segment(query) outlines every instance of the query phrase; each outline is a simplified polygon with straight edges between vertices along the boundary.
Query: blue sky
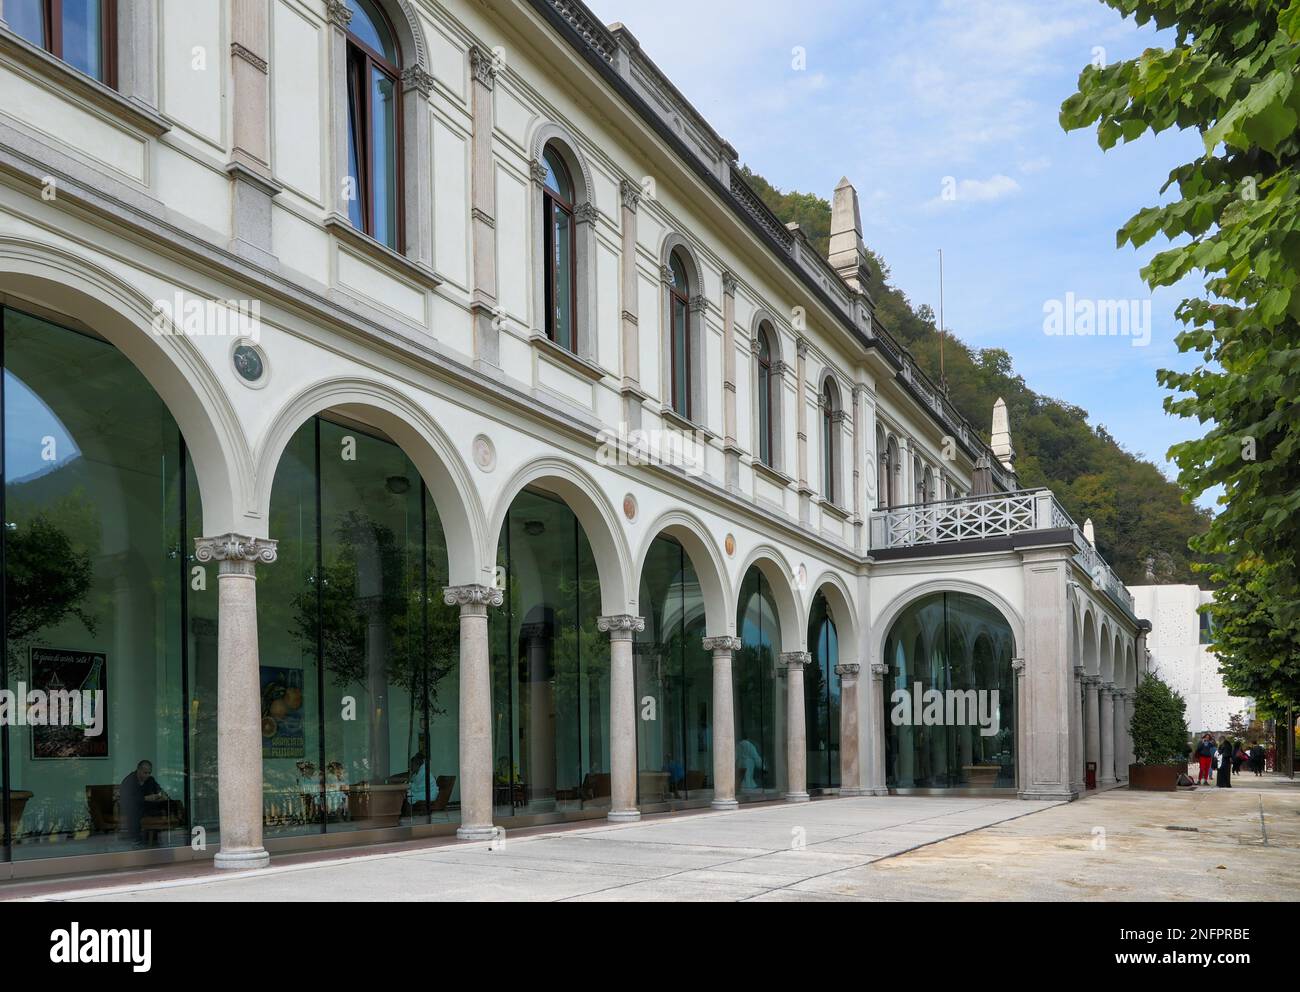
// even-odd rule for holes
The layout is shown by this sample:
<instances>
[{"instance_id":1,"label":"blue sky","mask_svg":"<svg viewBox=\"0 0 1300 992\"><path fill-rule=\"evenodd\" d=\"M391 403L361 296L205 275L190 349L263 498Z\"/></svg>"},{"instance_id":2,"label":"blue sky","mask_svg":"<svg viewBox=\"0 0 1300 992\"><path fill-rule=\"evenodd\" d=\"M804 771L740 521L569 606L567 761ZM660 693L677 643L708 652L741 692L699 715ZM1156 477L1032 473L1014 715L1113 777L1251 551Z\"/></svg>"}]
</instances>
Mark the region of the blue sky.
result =
<instances>
[{"instance_id":1,"label":"blue sky","mask_svg":"<svg viewBox=\"0 0 1300 992\"><path fill-rule=\"evenodd\" d=\"M1170 40L1149 28L1140 29L1097 0L752 0L587 1L605 22L624 22L649 54L749 165L779 187L830 195L841 176L848 176L861 194L865 241L889 263L894 283L916 303L939 304L937 249L945 250L945 324L973 347L1005 347L1032 389L1081 406L1125 446L1175 473L1164 457L1171 443L1198 435L1198 425L1165 415L1156 369L1196 364L1176 351L1174 307L1196 284L1150 294L1137 273L1163 243L1116 250L1114 233L1139 208L1156 203L1169 170L1197 155L1201 139L1194 133L1169 133L1102 153L1092 131L1065 134L1057 123L1060 103L1073 92L1080 68L1097 57L1113 63ZM1069 294L1080 300L1151 300L1150 344L1134 348L1132 337L1050 337L1044 330L1044 306ZM797 48L806 53L806 68L796 69ZM945 200L945 180L957 195Z\"/></svg>"}]
</instances>

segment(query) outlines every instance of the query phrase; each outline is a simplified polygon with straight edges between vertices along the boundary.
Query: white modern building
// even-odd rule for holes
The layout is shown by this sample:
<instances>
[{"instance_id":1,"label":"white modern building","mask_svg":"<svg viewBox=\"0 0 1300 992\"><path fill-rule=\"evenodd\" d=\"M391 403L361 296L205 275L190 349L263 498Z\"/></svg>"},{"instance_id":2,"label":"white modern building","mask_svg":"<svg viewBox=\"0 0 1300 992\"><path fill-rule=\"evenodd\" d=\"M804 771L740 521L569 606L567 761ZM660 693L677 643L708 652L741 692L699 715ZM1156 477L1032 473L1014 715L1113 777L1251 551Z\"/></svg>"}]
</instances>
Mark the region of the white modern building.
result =
<instances>
[{"instance_id":1,"label":"white modern building","mask_svg":"<svg viewBox=\"0 0 1300 992\"><path fill-rule=\"evenodd\" d=\"M1139 615L1150 618L1154 627L1147 642L1151 671L1163 679L1186 700L1187 725L1193 734L1226 732L1231 716L1243 714L1250 718L1254 710L1254 700L1232 696L1223 682L1217 657L1210 650L1210 616L1198 611L1213 601L1213 594L1192 585L1131 586Z\"/></svg>"},{"instance_id":2,"label":"white modern building","mask_svg":"<svg viewBox=\"0 0 1300 992\"><path fill-rule=\"evenodd\" d=\"M695 111L623 27L599 24L579 0L86 0L0 0L0 314L3 320L5 688L101 698L102 730L29 711L0 728L4 802L0 878L208 857L223 867L262 866L275 851L450 833L481 840L498 827L679 808L923 790L992 790L1033 799L1074 799L1092 760L1105 787L1127 774L1128 718L1148 628L1129 593L1049 491L1022 491L1004 407L986 445L874 316L856 192L846 180L835 192L830 258L767 212L738 172L736 151Z\"/></svg>"}]
</instances>

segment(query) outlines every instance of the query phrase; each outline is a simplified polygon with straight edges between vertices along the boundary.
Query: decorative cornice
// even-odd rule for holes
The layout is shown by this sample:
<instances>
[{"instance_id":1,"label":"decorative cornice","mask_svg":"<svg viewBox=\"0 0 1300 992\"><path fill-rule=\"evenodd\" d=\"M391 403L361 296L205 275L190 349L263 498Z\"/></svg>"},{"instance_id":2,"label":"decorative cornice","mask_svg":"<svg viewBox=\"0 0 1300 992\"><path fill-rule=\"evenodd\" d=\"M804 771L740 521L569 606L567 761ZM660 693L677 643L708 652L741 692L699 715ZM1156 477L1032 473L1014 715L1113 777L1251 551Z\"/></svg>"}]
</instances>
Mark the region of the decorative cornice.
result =
<instances>
[{"instance_id":1,"label":"decorative cornice","mask_svg":"<svg viewBox=\"0 0 1300 992\"><path fill-rule=\"evenodd\" d=\"M807 652L786 652L779 655L780 666L784 668L796 668L801 669L811 664L811 653Z\"/></svg>"},{"instance_id":2,"label":"decorative cornice","mask_svg":"<svg viewBox=\"0 0 1300 992\"><path fill-rule=\"evenodd\" d=\"M434 88L435 78L419 65L412 65L402 71L401 79L405 92L414 89L424 96L429 96Z\"/></svg>"},{"instance_id":3,"label":"decorative cornice","mask_svg":"<svg viewBox=\"0 0 1300 992\"><path fill-rule=\"evenodd\" d=\"M609 633L612 640L631 640L635 633L644 632L646 625L645 618L629 615L616 615L597 617L597 628L600 632Z\"/></svg>"},{"instance_id":4,"label":"decorative cornice","mask_svg":"<svg viewBox=\"0 0 1300 992\"><path fill-rule=\"evenodd\" d=\"M871 667L872 678L876 681L883 681L883 680L889 669L888 665L880 663L874 663Z\"/></svg>"},{"instance_id":5,"label":"decorative cornice","mask_svg":"<svg viewBox=\"0 0 1300 992\"><path fill-rule=\"evenodd\" d=\"M243 45L238 43L231 43L231 52L232 56L241 59L251 65L265 75L269 70L269 65L267 61L259 56Z\"/></svg>"},{"instance_id":6,"label":"decorative cornice","mask_svg":"<svg viewBox=\"0 0 1300 992\"><path fill-rule=\"evenodd\" d=\"M479 207L473 207L471 211L472 219L482 223L490 228L495 229L495 218Z\"/></svg>"},{"instance_id":7,"label":"decorative cornice","mask_svg":"<svg viewBox=\"0 0 1300 992\"><path fill-rule=\"evenodd\" d=\"M801 335L796 338L796 347L797 357L801 359L806 359L809 348L808 339Z\"/></svg>"},{"instance_id":8,"label":"decorative cornice","mask_svg":"<svg viewBox=\"0 0 1300 992\"><path fill-rule=\"evenodd\" d=\"M575 219L579 224L590 223L594 223L598 217L598 210L590 201L579 204L575 209L574 214Z\"/></svg>"},{"instance_id":9,"label":"decorative cornice","mask_svg":"<svg viewBox=\"0 0 1300 992\"><path fill-rule=\"evenodd\" d=\"M734 274L729 271L722 272L722 283L724 295L730 296L734 296L738 287L738 280Z\"/></svg>"},{"instance_id":10,"label":"decorative cornice","mask_svg":"<svg viewBox=\"0 0 1300 992\"><path fill-rule=\"evenodd\" d=\"M489 90L493 89L498 73L498 67L495 55L478 47L470 49L470 62L473 75L475 80Z\"/></svg>"},{"instance_id":11,"label":"decorative cornice","mask_svg":"<svg viewBox=\"0 0 1300 992\"><path fill-rule=\"evenodd\" d=\"M504 595L502 589L481 585L465 585L445 588L443 596L445 604L450 606L471 607L500 607L504 601Z\"/></svg>"},{"instance_id":12,"label":"decorative cornice","mask_svg":"<svg viewBox=\"0 0 1300 992\"><path fill-rule=\"evenodd\" d=\"M697 295L690 300L690 309L693 313L700 314L707 312L708 306L708 301L706 297L702 295Z\"/></svg>"},{"instance_id":13,"label":"decorative cornice","mask_svg":"<svg viewBox=\"0 0 1300 992\"><path fill-rule=\"evenodd\" d=\"M349 27L352 16L352 11L343 0L325 0L326 14L328 21L345 29Z\"/></svg>"},{"instance_id":14,"label":"decorative cornice","mask_svg":"<svg viewBox=\"0 0 1300 992\"><path fill-rule=\"evenodd\" d=\"M204 564L214 561L219 563L221 572L229 574L252 574L256 564L274 564L278 558L277 541L261 539L231 533L219 537L196 538L195 543L195 556L197 561Z\"/></svg>"},{"instance_id":15,"label":"decorative cornice","mask_svg":"<svg viewBox=\"0 0 1300 992\"><path fill-rule=\"evenodd\" d=\"M860 674L861 664L842 664L836 666L835 673L843 680L856 680Z\"/></svg>"},{"instance_id":16,"label":"decorative cornice","mask_svg":"<svg viewBox=\"0 0 1300 992\"><path fill-rule=\"evenodd\" d=\"M635 213L638 209L642 196L642 186L625 179L620 183L620 194L623 207Z\"/></svg>"},{"instance_id":17,"label":"decorative cornice","mask_svg":"<svg viewBox=\"0 0 1300 992\"><path fill-rule=\"evenodd\" d=\"M704 637L702 643L706 651L715 652L728 651L733 653L740 650L743 645L742 641L739 637L727 636L720 637Z\"/></svg>"}]
</instances>

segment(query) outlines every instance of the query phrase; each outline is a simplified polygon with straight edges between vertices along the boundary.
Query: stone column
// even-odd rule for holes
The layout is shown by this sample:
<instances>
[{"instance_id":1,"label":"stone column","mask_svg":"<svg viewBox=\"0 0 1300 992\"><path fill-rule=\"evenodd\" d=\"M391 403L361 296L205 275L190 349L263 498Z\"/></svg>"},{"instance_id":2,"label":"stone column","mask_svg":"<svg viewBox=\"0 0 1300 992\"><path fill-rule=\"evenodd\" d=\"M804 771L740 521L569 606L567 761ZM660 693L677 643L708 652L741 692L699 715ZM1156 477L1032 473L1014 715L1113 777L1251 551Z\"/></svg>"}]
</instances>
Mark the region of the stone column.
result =
<instances>
[{"instance_id":1,"label":"stone column","mask_svg":"<svg viewBox=\"0 0 1300 992\"><path fill-rule=\"evenodd\" d=\"M196 540L196 560L200 563L218 562L218 776L220 847L213 860L218 869L245 869L266 867L270 860L263 846L263 781L260 685L255 564L273 564L277 558L277 542L233 534Z\"/></svg>"},{"instance_id":2,"label":"stone column","mask_svg":"<svg viewBox=\"0 0 1300 992\"><path fill-rule=\"evenodd\" d=\"M611 640L610 711L611 806L607 818L613 822L634 822L640 819L637 798L636 696L633 665L633 645L635 634L645 630L645 619L628 615L598 617L598 630L609 633Z\"/></svg>"},{"instance_id":3,"label":"stone column","mask_svg":"<svg viewBox=\"0 0 1300 992\"><path fill-rule=\"evenodd\" d=\"M499 330L496 321L498 309L498 280L496 266L496 183L494 153L494 90L498 69L494 53L474 46L469 53L471 71L472 151L471 200L473 258L473 288L471 306L475 337L475 361L499 368Z\"/></svg>"},{"instance_id":4,"label":"stone column","mask_svg":"<svg viewBox=\"0 0 1300 992\"><path fill-rule=\"evenodd\" d=\"M1082 678L1085 701L1084 709L1085 727L1085 764L1092 763L1096 765L1098 778L1101 774L1100 757L1100 718L1099 691L1100 677L1093 675L1086 675Z\"/></svg>"},{"instance_id":5,"label":"stone column","mask_svg":"<svg viewBox=\"0 0 1300 992\"><path fill-rule=\"evenodd\" d=\"M1068 601L1067 592L1074 550L1071 543L1020 550L1024 588L1024 646L1021 655L1022 672L1018 679L1017 738L1021 745L1017 752L1018 795L1025 800L1071 800L1077 797L1070 757L1071 698L1074 688L1073 667L1069 659Z\"/></svg>"},{"instance_id":6,"label":"stone column","mask_svg":"<svg viewBox=\"0 0 1300 992\"><path fill-rule=\"evenodd\" d=\"M840 757L841 765L841 784L839 793L841 797L855 797L868 794L868 790L863 788L859 752L860 735L859 722L859 696L858 689L860 664L843 664L836 667L835 672L840 679L841 699Z\"/></svg>"},{"instance_id":7,"label":"stone column","mask_svg":"<svg viewBox=\"0 0 1300 992\"><path fill-rule=\"evenodd\" d=\"M642 187L628 180L623 180L620 185L621 201L621 234L622 238L620 264L622 391L624 402L624 417L630 431L641 428L641 403L646 398L641 388L639 373L639 290L637 241L638 237L638 210L642 195Z\"/></svg>"},{"instance_id":8,"label":"stone column","mask_svg":"<svg viewBox=\"0 0 1300 992\"><path fill-rule=\"evenodd\" d=\"M725 636L703 638L703 647L713 655L713 729L714 797L711 803L712 809L727 811L737 809L735 774L736 768L735 755L734 708L732 669L733 654L741 648L742 642L738 637Z\"/></svg>"},{"instance_id":9,"label":"stone column","mask_svg":"<svg viewBox=\"0 0 1300 992\"><path fill-rule=\"evenodd\" d=\"M1072 783L1079 792L1084 792L1084 756L1086 749L1084 731L1083 681L1085 670L1082 666L1075 666L1073 670L1073 684L1071 700L1072 713L1071 744L1070 753L1073 767Z\"/></svg>"},{"instance_id":10,"label":"stone column","mask_svg":"<svg viewBox=\"0 0 1300 992\"><path fill-rule=\"evenodd\" d=\"M1115 785L1115 747L1114 684L1107 682L1100 687L1100 763L1098 777L1099 786Z\"/></svg>"},{"instance_id":11,"label":"stone column","mask_svg":"<svg viewBox=\"0 0 1300 992\"><path fill-rule=\"evenodd\" d=\"M786 802L795 803L809 802L810 798L806 788L807 770L806 737L806 722L804 692L804 669L812 660L809 652L790 652L781 654L781 664L788 671L787 690L787 778L788 790L784 797Z\"/></svg>"},{"instance_id":12,"label":"stone column","mask_svg":"<svg viewBox=\"0 0 1300 992\"><path fill-rule=\"evenodd\" d=\"M799 518L801 523L808 524L810 518L811 492L808 480L808 439L806 377L808 346L807 339L801 336L796 341L796 465L799 500Z\"/></svg>"},{"instance_id":13,"label":"stone column","mask_svg":"<svg viewBox=\"0 0 1300 992\"><path fill-rule=\"evenodd\" d=\"M1122 689L1115 689L1114 696L1114 776L1117 782L1127 781L1128 776L1128 734L1127 711L1127 692Z\"/></svg>"},{"instance_id":14,"label":"stone column","mask_svg":"<svg viewBox=\"0 0 1300 992\"><path fill-rule=\"evenodd\" d=\"M475 841L491 839L495 836L493 821L493 759L490 657L488 630L488 606L502 606L503 590L480 585L468 585L444 589L444 602L449 606L460 606L459 681L459 762L461 809L461 824L457 831L458 839Z\"/></svg>"},{"instance_id":15,"label":"stone column","mask_svg":"<svg viewBox=\"0 0 1300 992\"><path fill-rule=\"evenodd\" d=\"M889 670L888 665L877 663L871 666L871 685L868 701L868 727L877 727L871 735L869 751L871 763L870 784L870 793L877 796L888 796L886 759L887 747L886 736L889 728L885 725L884 706L885 678Z\"/></svg>"}]
</instances>

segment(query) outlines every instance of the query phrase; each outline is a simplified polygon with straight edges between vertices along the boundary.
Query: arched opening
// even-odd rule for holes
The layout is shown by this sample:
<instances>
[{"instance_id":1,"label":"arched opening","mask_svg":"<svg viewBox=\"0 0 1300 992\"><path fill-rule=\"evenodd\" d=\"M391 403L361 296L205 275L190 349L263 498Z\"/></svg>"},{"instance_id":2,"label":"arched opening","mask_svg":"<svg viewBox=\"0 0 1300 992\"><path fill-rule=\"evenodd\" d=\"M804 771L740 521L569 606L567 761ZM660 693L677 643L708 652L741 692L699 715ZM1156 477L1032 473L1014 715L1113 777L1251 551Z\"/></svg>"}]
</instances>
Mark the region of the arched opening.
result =
<instances>
[{"instance_id":1,"label":"arched opening","mask_svg":"<svg viewBox=\"0 0 1300 992\"><path fill-rule=\"evenodd\" d=\"M890 436L887 440L885 451L886 455L886 490L887 500L885 505L891 508L900 504L899 487L901 475L901 465L898 445L896 437Z\"/></svg>"},{"instance_id":2,"label":"arched opening","mask_svg":"<svg viewBox=\"0 0 1300 992\"><path fill-rule=\"evenodd\" d=\"M334 409L303 422L281 453L270 494L269 526L279 545L279 562L259 574L259 629L265 834L269 836L304 835L458 821L459 616L443 602L442 590L451 583L447 544L434 496L409 454L383 431Z\"/></svg>"},{"instance_id":3,"label":"arched opening","mask_svg":"<svg viewBox=\"0 0 1300 992\"><path fill-rule=\"evenodd\" d=\"M736 788L738 801L761 801L776 797L784 777L784 722L786 685L779 672L780 656L783 650L782 611L778 590L773 588L769 570L757 563L748 569L740 586L736 631L743 644L733 663L736 772Z\"/></svg>"},{"instance_id":4,"label":"arched opening","mask_svg":"<svg viewBox=\"0 0 1300 992\"><path fill-rule=\"evenodd\" d=\"M768 321L763 321L757 330L756 375L757 419L756 423L757 445L757 455L761 463L772 468L776 468L774 439L775 431L774 415L775 403L775 392L773 331Z\"/></svg>"},{"instance_id":5,"label":"arched opening","mask_svg":"<svg viewBox=\"0 0 1300 992\"><path fill-rule=\"evenodd\" d=\"M805 672L805 725L807 745L807 787L810 793L821 792L840 787L841 781L840 742L841 707L840 680L835 670L839 662L839 633L826 596L820 591L813 600L808 630L808 648L812 661Z\"/></svg>"},{"instance_id":6,"label":"arched opening","mask_svg":"<svg viewBox=\"0 0 1300 992\"><path fill-rule=\"evenodd\" d=\"M843 419L839 389L832 377L828 375L823 382L819 403L821 420L820 432L821 440L822 490L823 498L833 505L838 505L842 498L841 487L839 482L840 466L840 424Z\"/></svg>"},{"instance_id":7,"label":"arched opening","mask_svg":"<svg viewBox=\"0 0 1300 992\"><path fill-rule=\"evenodd\" d=\"M1013 665L1015 638L1010 624L997 607L972 593L938 592L924 596L909 604L891 625L885 643L883 661L887 666L882 716L885 728L887 785L892 789L1014 789L1016 785L1016 707Z\"/></svg>"},{"instance_id":8,"label":"arched opening","mask_svg":"<svg viewBox=\"0 0 1300 992\"><path fill-rule=\"evenodd\" d=\"M401 84L402 56L392 24L374 0L344 0L350 13L347 29L347 174L351 187L347 200L350 220L354 227L395 251L403 251L404 236Z\"/></svg>"},{"instance_id":9,"label":"arched opening","mask_svg":"<svg viewBox=\"0 0 1300 992\"><path fill-rule=\"evenodd\" d=\"M506 510L498 543L497 566L505 597L504 606L490 615L495 815L500 816L560 816L609 807L611 801L610 732L610 648L608 635L598 632L597 621L602 614L602 583L596 554L582 523L567 501L535 484L517 494Z\"/></svg>"},{"instance_id":10,"label":"arched opening","mask_svg":"<svg viewBox=\"0 0 1300 992\"><path fill-rule=\"evenodd\" d=\"M693 361L695 346L692 316L692 299L696 289L689 278L690 266L681 248L676 248L670 255L668 265L668 314L669 386L670 404L673 412L690 421L694 413L694 400Z\"/></svg>"},{"instance_id":11,"label":"arched opening","mask_svg":"<svg viewBox=\"0 0 1300 992\"><path fill-rule=\"evenodd\" d=\"M686 548L676 539L663 533L653 540L644 560L640 580L639 611L646 621L645 630L637 635L634 645L635 682L638 713L638 800L643 811L658 805L706 805L713 798L713 738L712 660L702 641L708 634L706 595Z\"/></svg>"},{"instance_id":12,"label":"arched opening","mask_svg":"<svg viewBox=\"0 0 1300 992\"><path fill-rule=\"evenodd\" d=\"M543 225L544 231L546 334L550 340L568 351L577 352L577 237L575 213L577 204L576 186L561 151L553 142L544 148L542 161L546 171L543 183Z\"/></svg>"},{"instance_id":13,"label":"arched opening","mask_svg":"<svg viewBox=\"0 0 1300 992\"><path fill-rule=\"evenodd\" d=\"M0 305L3 332L4 618L0 687L15 693L22 719L7 705L3 808L7 813L5 855L15 861L188 845L192 824L216 829L215 759L208 763L203 747L216 745L205 686L215 687L215 572L193 565L194 539L203 533L198 481L182 432L165 403L133 360L90 327ZM30 691L44 702L29 710ZM170 798L145 802L162 791Z\"/></svg>"}]
</instances>

